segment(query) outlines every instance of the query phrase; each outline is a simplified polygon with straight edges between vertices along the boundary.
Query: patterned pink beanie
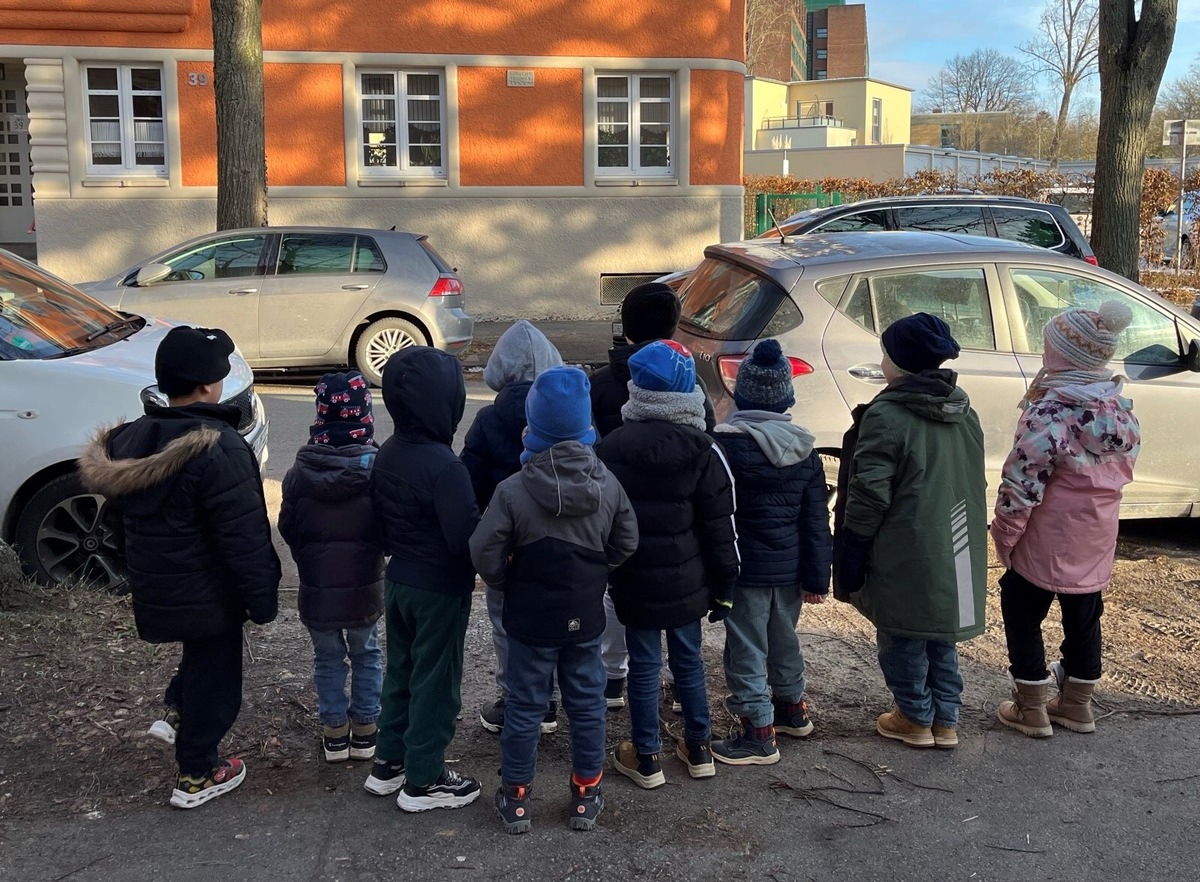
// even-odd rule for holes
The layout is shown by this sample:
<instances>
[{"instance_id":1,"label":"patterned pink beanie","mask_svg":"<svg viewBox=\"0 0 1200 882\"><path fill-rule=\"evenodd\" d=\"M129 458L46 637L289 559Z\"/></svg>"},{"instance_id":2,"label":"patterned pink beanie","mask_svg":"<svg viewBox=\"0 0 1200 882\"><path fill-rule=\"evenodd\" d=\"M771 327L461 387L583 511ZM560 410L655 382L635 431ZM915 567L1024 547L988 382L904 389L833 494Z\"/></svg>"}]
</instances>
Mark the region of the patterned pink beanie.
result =
<instances>
[{"instance_id":1,"label":"patterned pink beanie","mask_svg":"<svg viewBox=\"0 0 1200 882\"><path fill-rule=\"evenodd\" d=\"M1096 311L1078 307L1065 310L1047 323L1043 333L1047 367L1055 369L1072 367L1087 370L1100 370L1113 358L1122 333L1132 321L1132 313L1128 305L1116 300L1105 301Z\"/></svg>"}]
</instances>

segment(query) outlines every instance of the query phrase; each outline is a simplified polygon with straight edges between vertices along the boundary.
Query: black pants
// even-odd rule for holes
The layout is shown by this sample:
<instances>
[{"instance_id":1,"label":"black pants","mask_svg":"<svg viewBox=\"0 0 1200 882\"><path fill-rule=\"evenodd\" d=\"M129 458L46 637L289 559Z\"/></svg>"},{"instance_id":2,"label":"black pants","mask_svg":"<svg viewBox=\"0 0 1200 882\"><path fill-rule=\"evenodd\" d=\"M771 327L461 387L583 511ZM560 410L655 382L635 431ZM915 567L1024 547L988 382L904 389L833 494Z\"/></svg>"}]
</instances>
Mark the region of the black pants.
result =
<instances>
[{"instance_id":1,"label":"black pants","mask_svg":"<svg viewBox=\"0 0 1200 882\"><path fill-rule=\"evenodd\" d=\"M1016 680L1042 681L1049 676L1041 627L1056 596L1061 610L1064 639L1060 647L1062 665L1068 676L1086 680L1097 680L1101 674L1101 632L1100 621L1104 606L1101 593L1075 594L1057 594L1037 586L1010 568L1000 579L1001 603L1011 673Z\"/></svg>"},{"instance_id":2,"label":"black pants","mask_svg":"<svg viewBox=\"0 0 1200 882\"><path fill-rule=\"evenodd\" d=\"M205 776L217 765L219 743L235 722L240 710L242 691L242 633L239 629L214 638L183 642L180 664L166 691L166 703L180 711L180 726L175 742L177 764L181 775Z\"/></svg>"}]
</instances>

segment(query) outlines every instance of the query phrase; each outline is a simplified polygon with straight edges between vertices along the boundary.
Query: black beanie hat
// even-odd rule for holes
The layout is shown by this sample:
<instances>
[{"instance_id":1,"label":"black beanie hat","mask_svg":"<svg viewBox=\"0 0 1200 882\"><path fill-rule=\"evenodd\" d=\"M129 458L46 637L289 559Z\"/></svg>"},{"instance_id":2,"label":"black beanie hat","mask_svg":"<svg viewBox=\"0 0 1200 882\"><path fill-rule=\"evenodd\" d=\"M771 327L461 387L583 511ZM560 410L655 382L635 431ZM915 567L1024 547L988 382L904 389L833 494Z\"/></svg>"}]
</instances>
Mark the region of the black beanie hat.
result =
<instances>
[{"instance_id":1,"label":"black beanie hat","mask_svg":"<svg viewBox=\"0 0 1200 882\"><path fill-rule=\"evenodd\" d=\"M945 360L957 358L960 350L947 323L939 317L924 313L916 313L896 321L883 331L881 338L884 351L896 366L911 374L939 368Z\"/></svg>"},{"instance_id":2,"label":"black beanie hat","mask_svg":"<svg viewBox=\"0 0 1200 882\"><path fill-rule=\"evenodd\" d=\"M234 352L235 344L225 331L218 329L177 326L170 329L159 344L155 358L155 377L160 390L169 397L178 397L189 394L198 386L214 384L224 379L231 371L229 356Z\"/></svg>"},{"instance_id":3,"label":"black beanie hat","mask_svg":"<svg viewBox=\"0 0 1200 882\"><path fill-rule=\"evenodd\" d=\"M624 336L634 344L655 340L669 339L675 333L680 317L680 305L676 293L666 284L659 282L651 282L635 286L623 299L620 310Z\"/></svg>"}]
</instances>

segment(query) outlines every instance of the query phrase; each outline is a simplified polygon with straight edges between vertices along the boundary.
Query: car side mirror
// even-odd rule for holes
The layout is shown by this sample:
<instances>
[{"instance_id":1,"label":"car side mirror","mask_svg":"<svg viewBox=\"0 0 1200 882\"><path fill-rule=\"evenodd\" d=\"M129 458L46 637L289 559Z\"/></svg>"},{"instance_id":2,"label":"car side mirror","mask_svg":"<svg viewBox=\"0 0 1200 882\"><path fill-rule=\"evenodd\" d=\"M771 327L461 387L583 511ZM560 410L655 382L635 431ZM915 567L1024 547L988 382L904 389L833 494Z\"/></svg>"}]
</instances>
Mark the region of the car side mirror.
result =
<instances>
[{"instance_id":1,"label":"car side mirror","mask_svg":"<svg viewBox=\"0 0 1200 882\"><path fill-rule=\"evenodd\" d=\"M163 264L155 264L151 263L144 266L138 270L135 279L137 286L142 287L147 287L165 279L172 274L173 270L170 266Z\"/></svg>"},{"instance_id":2,"label":"car side mirror","mask_svg":"<svg viewBox=\"0 0 1200 882\"><path fill-rule=\"evenodd\" d=\"M1192 339L1189 345L1187 353L1183 357L1184 368L1192 372L1200 372L1200 340Z\"/></svg>"}]
</instances>

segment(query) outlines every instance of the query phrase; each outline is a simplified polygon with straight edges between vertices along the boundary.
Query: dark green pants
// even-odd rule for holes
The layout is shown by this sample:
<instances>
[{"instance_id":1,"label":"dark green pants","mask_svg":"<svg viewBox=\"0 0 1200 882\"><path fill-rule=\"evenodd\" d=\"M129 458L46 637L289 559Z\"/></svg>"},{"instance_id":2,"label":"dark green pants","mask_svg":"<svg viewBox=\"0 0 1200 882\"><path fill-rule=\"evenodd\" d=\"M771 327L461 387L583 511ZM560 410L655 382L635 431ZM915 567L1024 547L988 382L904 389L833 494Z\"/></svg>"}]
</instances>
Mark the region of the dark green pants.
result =
<instances>
[{"instance_id":1,"label":"dark green pants","mask_svg":"<svg viewBox=\"0 0 1200 882\"><path fill-rule=\"evenodd\" d=\"M453 596L386 580L385 585L385 612L387 660L378 725L377 759L404 764L406 778L416 787L427 787L434 783L444 769L444 754L453 737L460 708L465 635L471 603L471 595Z\"/></svg>"}]
</instances>

